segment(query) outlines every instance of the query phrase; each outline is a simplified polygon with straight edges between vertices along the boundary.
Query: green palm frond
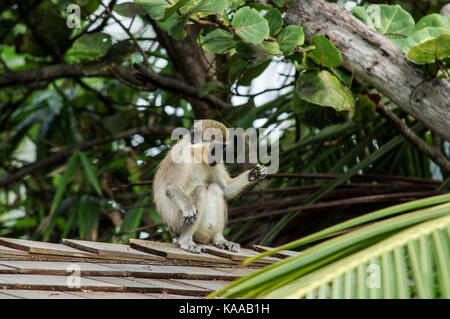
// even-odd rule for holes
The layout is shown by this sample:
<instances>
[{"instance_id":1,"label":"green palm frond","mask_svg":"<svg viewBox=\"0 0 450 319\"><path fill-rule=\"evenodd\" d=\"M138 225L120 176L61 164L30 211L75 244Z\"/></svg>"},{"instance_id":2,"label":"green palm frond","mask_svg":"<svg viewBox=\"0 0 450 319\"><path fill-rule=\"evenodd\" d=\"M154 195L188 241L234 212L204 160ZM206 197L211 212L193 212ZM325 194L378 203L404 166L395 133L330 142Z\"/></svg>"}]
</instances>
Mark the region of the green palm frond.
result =
<instances>
[{"instance_id":1,"label":"green palm frond","mask_svg":"<svg viewBox=\"0 0 450 319\"><path fill-rule=\"evenodd\" d=\"M301 254L286 259L257 271L232 283L228 286L209 295L228 298L411 298L449 298L450 286L450 246L449 242L450 220L450 193L397 206L369 214L362 220L366 221L384 217L385 219L352 231L346 234L315 245L305 250ZM297 246L318 238L337 229L341 230L361 223L361 217L339 224L334 228L311 235L295 242ZM386 216L412 210L417 210L388 218ZM289 247L295 247L292 242Z\"/></svg>"},{"instance_id":2,"label":"green palm frond","mask_svg":"<svg viewBox=\"0 0 450 319\"><path fill-rule=\"evenodd\" d=\"M450 223L450 214L409 228L374 245L294 281L287 285L271 292L266 297L273 298L372 298L377 296L381 298L450 298L450 249L449 245Z\"/></svg>"}]
</instances>

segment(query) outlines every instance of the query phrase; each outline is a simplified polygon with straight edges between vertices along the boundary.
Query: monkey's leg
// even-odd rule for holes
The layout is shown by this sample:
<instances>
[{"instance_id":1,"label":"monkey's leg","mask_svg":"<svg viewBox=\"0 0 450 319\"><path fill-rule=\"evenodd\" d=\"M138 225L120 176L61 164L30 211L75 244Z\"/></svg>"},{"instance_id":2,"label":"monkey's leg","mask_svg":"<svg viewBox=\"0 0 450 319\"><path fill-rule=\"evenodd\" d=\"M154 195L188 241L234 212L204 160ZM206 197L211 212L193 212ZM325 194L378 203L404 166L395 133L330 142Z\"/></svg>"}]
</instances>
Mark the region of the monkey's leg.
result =
<instances>
[{"instance_id":1,"label":"monkey's leg","mask_svg":"<svg viewBox=\"0 0 450 319\"><path fill-rule=\"evenodd\" d=\"M223 231L227 221L227 204L225 198L224 193L220 186L216 184L211 184L208 188L208 202L213 205L209 205L208 214L215 214L215 218L217 225L217 231L214 235L213 239L213 243L216 247L234 252L238 252L240 248L239 244L226 240L223 235Z\"/></svg>"},{"instance_id":2,"label":"monkey's leg","mask_svg":"<svg viewBox=\"0 0 450 319\"><path fill-rule=\"evenodd\" d=\"M193 235L197 230L202 218L202 216L205 212L207 203L207 190L205 186L197 186L192 192L190 196L192 200L197 211L197 214L195 220L192 224L190 223L184 223L182 231L180 235L177 240L179 247L187 251L194 253L201 253L203 249L193 241Z\"/></svg>"}]
</instances>

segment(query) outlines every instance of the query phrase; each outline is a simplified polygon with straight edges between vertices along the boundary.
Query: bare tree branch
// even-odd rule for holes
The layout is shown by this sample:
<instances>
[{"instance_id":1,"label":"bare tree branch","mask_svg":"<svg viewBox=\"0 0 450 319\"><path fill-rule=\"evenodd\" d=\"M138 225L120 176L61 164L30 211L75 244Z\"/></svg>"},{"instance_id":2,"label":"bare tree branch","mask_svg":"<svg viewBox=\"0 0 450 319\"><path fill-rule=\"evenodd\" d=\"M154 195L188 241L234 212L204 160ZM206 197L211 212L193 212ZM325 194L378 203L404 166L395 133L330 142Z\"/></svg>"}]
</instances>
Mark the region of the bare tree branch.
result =
<instances>
[{"instance_id":1,"label":"bare tree branch","mask_svg":"<svg viewBox=\"0 0 450 319\"><path fill-rule=\"evenodd\" d=\"M40 82L45 82L54 80L60 78L71 78L94 77L115 78L115 75L109 70L101 70L90 73L85 73L82 64L57 64L53 65L38 68L23 70L0 75L0 88L13 85L17 85L36 84ZM136 77L136 72L125 66L117 66L113 69L128 81L137 85L146 86L146 90L154 90L156 87L140 81Z\"/></svg>"},{"instance_id":2,"label":"bare tree branch","mask_svg":"<svg viewBox=\"0 0 450 319\"><path fill-rule=\"evenodd\" d=\"M204 101L213 106L217 106L221 108L231 107L232 105L212 95L202 96L198 88L172 77L161 75L143 66L135 65L135 70L126 66L116 66L107 70L100 70L96 72L85 73L82 64L58 64L39 68L11 72L0 75L0 88L13 85L36 84L45 81L49 81L61 78L76 78L91 77L118 78L126 84L132 86L136 89L141 90L153 91L158 87L169 91Z\"/></svg>"}]
</instances>

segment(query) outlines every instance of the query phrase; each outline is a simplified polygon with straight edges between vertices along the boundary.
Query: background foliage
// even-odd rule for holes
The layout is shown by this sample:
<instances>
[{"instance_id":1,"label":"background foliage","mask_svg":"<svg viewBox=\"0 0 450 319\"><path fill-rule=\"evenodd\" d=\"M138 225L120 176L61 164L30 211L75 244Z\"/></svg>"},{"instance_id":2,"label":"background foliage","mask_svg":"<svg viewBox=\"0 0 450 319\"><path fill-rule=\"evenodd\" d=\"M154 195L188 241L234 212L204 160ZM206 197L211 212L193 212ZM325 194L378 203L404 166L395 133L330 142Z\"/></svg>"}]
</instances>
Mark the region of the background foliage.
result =
<instances>
[{"instance_id":1,"label":"background foliage","mask_svg":"<svg viewBox=\"0 0 450 319\"><path fill-rule=\"evenodd\" d=\"M329 39L319 35L306 44L303 27L285 25L283 18L291 1L195 0L142 0L131 2L84 0L43 0L39 1L4 1L0 6L0 88L0 236L56 241L64 237L121 242L130 237L168 240L169 236L160 222L151 200L151 181L157 165L170 145L170 132L173 127L190 127L196 118L215 118L233 127L264 127L279 142L281 153L279 173L264 181L264 204L256 187L230 203L228 237L245 245L256 243L271 245L284 243L342 221L392 204L424 197L449 188L448 174L402 137L395 128L375 110L380 101L386 105L423 140L436 147L449 159L449 144L399 109L379 92L342 68L342 56ZM376 5L376 1L361 1L353 13L367 25L388 37L403 50L408 59L423 66L431 77L448 77L450 23L448 17L436 15L444 4L440 1L382 1L402 6ZM73 2L81 7L81 28L70 29L65 22L72 17L66 9ZM246 166L231 165L230 169L234 175ZM350 1L338 1L350 9L357 3Z\"/></svg>"}]
</instances>

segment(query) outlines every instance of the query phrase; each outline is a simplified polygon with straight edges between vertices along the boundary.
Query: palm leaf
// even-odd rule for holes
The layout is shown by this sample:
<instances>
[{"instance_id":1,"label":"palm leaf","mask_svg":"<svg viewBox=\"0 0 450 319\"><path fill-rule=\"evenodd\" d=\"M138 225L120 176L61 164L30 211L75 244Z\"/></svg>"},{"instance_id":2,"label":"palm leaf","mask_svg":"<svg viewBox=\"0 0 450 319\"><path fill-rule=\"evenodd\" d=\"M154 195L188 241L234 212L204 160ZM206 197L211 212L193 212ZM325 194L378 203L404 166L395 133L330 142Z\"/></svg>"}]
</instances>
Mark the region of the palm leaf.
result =
<instances>
[{"instance_id":1,"label":"palm leaf","mask_svg":"<svg viewBox=\"0 0 450 319\"><path fill-rule=\"evenodd\" d=\"M450 267L449 238L450 214L411 227L374 245L298 279L283 287L272 291L265 297L272 298L305 298L332 297L334 294L329 292L344 290L344 294L335 295L358 298L364 298L368 297L365 293L366 288L355 285L355 278L362 278L374 260L382 260L374 269L379 269L372 274L380 276L379 282L373 285L367 280L361 280L358 285L367 285L369 291L376 289L380 291L369 293L369 297L378 293L380 298L403 298L416 297L423 298L450 298L450 282L449 271ZM418 288L411 295L411 282ZM439 280L435 280L435 274L433 269L437 269Z\"/></svg>"},{"instance_id":2,"label":"palm leaf","mask_svg":"<svg viewBox=\"0 0 450 319\"><path fill-rule=\"evenodd\" d=\"M248 264L266 256L274 254L282 250L289 250L315 241L325 236L347 229L354 227L400 213L442 203L450 202L450 194L443 194L401 204L392 206L352 219L330 227L290 243L280 246L273 250L262 253L254 257L247 259L243 264Z\"/></svg>"},{"instance_id":3,"label":"palm leaf","mask_svg":"<svg viewBox=\"0 0 450 319\"><path fill-rule=\"evenodd\" d=\"M383 220L313 246L307 249L297 256L291 257L277 263L264 268L234 282L228 286L210 295L232 298L247 296L252 297L264 296L294 282L342 260L367 248L400 232L409 227L450 214L450 204L445 196L447 203L414 211L409 213ZM408 247L412 259L406 263L418 269L431 269L429 258L430 252L425 252L426 243ZM347 283L345 287L345 276L343 272L342 277L333 277L335 288L331 290L331 296L340 297L353 294L357 282L354 275L347 274L348 280L353 280L354 284ZM401 267L401 262L394 263L395 258L390 255L380 256L376 254L371 256L370 264L378 264L380 268L384 265L389 270L388 274L392 277L396 268ZM430 281L419 281L423 277L419 277L418 287L423 290L418 296L429 295ZM391 214L403 210L420 207L423 203L416 203L412 206L404 205L387 211ZM438 242L440 252L448 248L448 235ZM450 268L442 268L449 262L448 253L444 253L439 266L446 271ZM386 210L369 214L370 218L385 216ZM378 289L368 293L369 297L379 297L383 296ZM440 275L440 282L446 283L446 275ZM433 202L445 199L434 197ZM265 286L264 290L260 290L260 286ZM438 233L438 234L441 238L443 233ZM303 242L308 242L312 237ZM360 216L357 220L362 221ZM364 287L360 287L362 292ZM325 295L322 290L321 295Z\"/></svg>"}]
</instances>

